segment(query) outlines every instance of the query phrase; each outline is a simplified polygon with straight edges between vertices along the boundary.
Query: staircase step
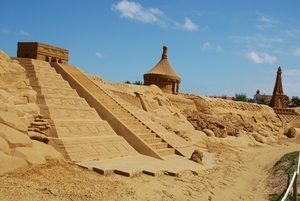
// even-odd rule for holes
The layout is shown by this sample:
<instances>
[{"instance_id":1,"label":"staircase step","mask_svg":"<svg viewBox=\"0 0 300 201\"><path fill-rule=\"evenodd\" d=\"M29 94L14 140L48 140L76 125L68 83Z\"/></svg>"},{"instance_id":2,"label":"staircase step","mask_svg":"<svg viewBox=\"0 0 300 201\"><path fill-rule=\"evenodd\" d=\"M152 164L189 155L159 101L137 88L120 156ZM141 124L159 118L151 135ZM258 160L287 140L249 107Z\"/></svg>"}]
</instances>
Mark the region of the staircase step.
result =
<instances>
[{"instance_id":1,"label":"staircase step","mask_svg":"<svg viewBox=\"0 0 300 201\"><path fill-rule=\"evenodd\" d=\"M129 129L138 134L153 133L150 129L148 129L136 127L130 126L132 127L128 126Z\"/></svg>"},{"instance_id":2,"label":"staircase step","mask_svg":"<svg viewBox=\"0 0 300 201\"><path fill-rule=\"evenodd\" d=\"M127 122L126 121L126 125L130 128L132 128L132 130L147 131L149 131L149 129L148 129L143 125L140 124L142 123L136 122L129 122L131 123Z\"/></svg>"},{"instance_id":3,"label":"staircase step","mask_svg":"<svg viewBox=\"0 0 300 201\"><path fill-rule=\"evenodd\" d=\"M123 123L127 124L134 123L142 123L140 121L134 118L128 118L121 117L119 118Z\"/></svg>"},{"instance_id":4,"label":"staircase step","mask_svg":"<svg viewBox=\"0 0 300 201\"><path fill-rule=\"evenodd\" d=\"M171 155L175 154L175 149L173 148L167 148L163 149L159 149L155 151L161 156L164 156Z\"/></svg>"},{"instance_id":5,"label":"staircase step","mask_svg":"<svg viewBox=\"0 0 300 201\"><path fill-rule=\"evenodd\" d=\"M144 139L145 142L149 144L153 143L157 143L162 142L162 139L157 137L153 138L148 138Z\"/></svg>"},{"instance_id":6,"label":"staircase step","mask_svg":"<svg viewBox=\"0 0 300 201\"><path fill-rule=\"evenodd\" d=\"M152 148L157 150L158 149L163 149L168 148L168 144L164 142L158 142L160 143L155 143L149 144Z\"/></svg>"},{"instance_id":7,"label":"staircase step","mask_svg":"<svg viewBox=\"0 0 300 201\"><path fill-rule=\"evenodd\" d=\"M156 136L156 134L154 133L144 133L142 134L138 134L139 137L143 139L150 138L155 138Z\"/></svg>"},{"instance_id":8,"label":"staircase step","mask_svg":"<svg viewBox=\"0 0 300 201\"><path fill-rule=\"evenodd\" d=\"M102 101L103 104L107 107L113 107L122 109L122 107L120 107L120 105L112 101L106 102L107 101Z\"/></svg>"}]
</instances>

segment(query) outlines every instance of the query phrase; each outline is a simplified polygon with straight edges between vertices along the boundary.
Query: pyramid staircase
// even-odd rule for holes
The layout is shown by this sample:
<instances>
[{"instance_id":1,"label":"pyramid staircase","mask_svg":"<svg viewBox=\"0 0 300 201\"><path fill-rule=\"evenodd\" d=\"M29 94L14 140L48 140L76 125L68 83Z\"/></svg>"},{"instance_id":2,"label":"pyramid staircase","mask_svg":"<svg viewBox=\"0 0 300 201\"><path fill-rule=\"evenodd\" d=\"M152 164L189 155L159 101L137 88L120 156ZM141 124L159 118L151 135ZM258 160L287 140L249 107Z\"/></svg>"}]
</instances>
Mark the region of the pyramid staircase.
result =
<instances>
[{"instance_id":1,"label":"pyramid staircase","mask_svg":"<svg viewBox=\"0 0 300 201\"><path fill-rule=\"evenodd\" d=\"M169 155L178 154L182 155L174 148L156 133L144 124L136 117L127 110L116 100L97 85L91 80L79 69L77 67L64 64L51 63L52 67L54 67L58 73L62 75L64 79L68 81L72 87L72 88L76 89L81 97L85 97L87 101L91 106L95 108L101 118L107 121L111 126L117 134L123 136L130 145L136 149L139 153L161 159L165 156Z\"/></svg>"},{"instance_id":2,"label":"pyramid staircase","mask_svg":"<svg viewBox=\"0 0 300 201\"><path fill-rule=\"evenodd\" d=\"M164 156L168 155L175 154L175 149L173 148L160 137L156 134L139 120L133 115L119 104L113 98L106 94L101 90L104 94L102 99L100 99L101 103L105 105L106 107L132 131L140 138L149 146L155 150L160 156Z\"/></svg>"},{"instance_id":3,"label":"pyramid staircase","mask_svg":"<svg viewBox=\"0 0 300 201\"><path fill-rule=\"evenodd\" d=\"M87 104L86 100L80 97L75 90L71 88L68 82L63 79L61 75L56 72L54 68L52 68L48 62L24 58L16 58L19 62L26 70L26 75L32 88L37 92L37 100L36 102L40 109L40 112L46 120L50 123L51 127L50 132L48 133L50 141L48 142L64 155L66 159L74 162L87 161L125 156L138 154L122 137L118 136L106 121L100 118L97 112Z\"/></svg>"}]
</instances>

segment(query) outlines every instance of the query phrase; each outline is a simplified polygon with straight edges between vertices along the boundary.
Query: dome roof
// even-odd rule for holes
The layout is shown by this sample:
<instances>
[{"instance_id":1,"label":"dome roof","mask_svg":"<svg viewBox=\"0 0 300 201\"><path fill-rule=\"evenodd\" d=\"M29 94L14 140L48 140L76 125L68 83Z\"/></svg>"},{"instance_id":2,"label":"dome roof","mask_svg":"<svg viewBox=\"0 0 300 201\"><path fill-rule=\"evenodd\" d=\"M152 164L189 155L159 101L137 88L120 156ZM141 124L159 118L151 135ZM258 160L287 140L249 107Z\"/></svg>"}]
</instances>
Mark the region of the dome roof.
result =
<instances>
[{"instance_id":1,"label":"dome roof","mask_svg":"<svg viewBox=\"0 0 300 201\"><path fill-rule=\"evenodd\" d=\"M163 77L173 79L180 81L181 79L177 73L174 70L170 64L168 60L168 57L167 52L168 48L167 46L163 46L163 53L160 61L148 72L144 74L144 76L151 75L156 75L160 77Z\"/></svg>"}]
</instances>

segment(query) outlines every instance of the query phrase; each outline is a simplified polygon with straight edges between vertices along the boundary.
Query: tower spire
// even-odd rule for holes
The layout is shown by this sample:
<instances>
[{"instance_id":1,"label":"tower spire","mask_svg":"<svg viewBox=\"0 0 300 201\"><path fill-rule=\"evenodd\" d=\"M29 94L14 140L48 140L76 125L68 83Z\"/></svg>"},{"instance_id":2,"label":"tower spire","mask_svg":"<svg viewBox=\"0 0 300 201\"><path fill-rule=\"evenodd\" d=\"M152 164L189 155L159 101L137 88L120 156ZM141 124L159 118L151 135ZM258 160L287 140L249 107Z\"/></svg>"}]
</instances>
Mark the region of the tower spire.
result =
<instances>
[{"instance_id":1,"label":"tower spire","mask_svg":"<svg viewBox=\"0 0 300 201\"><path fill-rule=\"evenodd\" d=\"M270 107L277 108L285 108L287 107L286 104L285 96L283 92L282 81L281 76L282 72L281 67L279 67L277 73L277 75L275 84L272 97L270 104Z\"/></svg>"},{"instance_id":2,"label":"tower spire","mask_svg":"<svg viewBox=\"0 0 300 201\"><path fill-rule=\"evenodd\" d=\"M168 54L167 53L168 47L167 46L163 46L163 51L161 60L162 59L168 59Z\"/></svg>"}]
</instances>

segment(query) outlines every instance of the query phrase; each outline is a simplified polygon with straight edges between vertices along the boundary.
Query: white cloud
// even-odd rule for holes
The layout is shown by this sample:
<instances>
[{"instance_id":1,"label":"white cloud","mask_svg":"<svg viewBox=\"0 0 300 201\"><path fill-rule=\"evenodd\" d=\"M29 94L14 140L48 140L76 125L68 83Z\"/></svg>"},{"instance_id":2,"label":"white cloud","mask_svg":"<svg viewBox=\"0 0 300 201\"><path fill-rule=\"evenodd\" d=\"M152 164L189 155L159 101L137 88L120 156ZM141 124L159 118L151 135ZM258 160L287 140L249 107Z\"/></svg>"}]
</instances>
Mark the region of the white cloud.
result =
<instances>
[{"instance_id":1,"label":"white cloud","mask_svg":"<svg viewBox=\"0 0 300 201\"><path fill-rule=\"evenodd\" d=\"M262 52L262 53L252 51L252 52L249 53L248 52L247 57L255 63L257 64L264 63L269 63L271 65L278 61L277 60L276 56L270 56L269 54Z\"/></svg>"},{"instance_id":2,"label":"white cloud","mask_svg":"<svg viewBox=\"0 0 300 201\"><path fill-rule=\"evenodd\" d=\"M300 76L300 70L296 69L292 69L294 70L285 70L282 72L284 76L285 75L295 77L296 76Z\"/></svg>"},{"instance_id":3,"label":"white cloud","mask_svg":"<svg viewBox=\"0 0 300 201\"><path fill-rule=\"evenodd\" d=\"M9 34L11 32L9 30L2 28L1 28L0 32L4 34Z\"/></svg>"},{"instance_id":4,"label":"white cloud","mask_svg":"<svg viewBox=\"0 0 300 201\"><path fill-rule=\"evenodd\" d=\"M165 14L158 9L156 8L143 8L141 4L134 2L130 2L126 0L122 0L124 1L120 1L117 5L113 4L112 6L112 10L114 11L118 11L121 13L120 17L123 18L127 18L139 21L146 23L155 23L160 25L161 26L165 26L163 22L159 18Z\"/></svg>"},{"instance_id":5,"label":"white cloud","mask_svg":"<svg viewBox=\"0 0 300 201\"><path fill-rule=\"evenodd\" d=\"M212 45L208 42L206 42L202 45L201 50L204 51L208 50L212 48Z\"/></svg>"},{"instance_id":6,"label":"white cloud","mask_svg":"<svg viewBox=\"0 0 300 201\"><path fill-rule=\"evenodd\" d=\"M299 98L300 90L300 81L299 83L300 77L300 70L296 69L288 70L290 69L282 69L282 81L284 93L290 96L290 98L293 96L298 96Z\"/></svg>"},{"instance_id":7,"label":"white cloud","mask_svg":"<svg viewBox=\"0 0 300 201\"><path fill-rule=\"evenodd\" d=\"M164 28L181 28L185 29L189 31L194 31L198 29L198 25L194 23L188 18L187 17L184 24L182 24L177 22L167 17L162 11L157 8L146 8L144 7L140 4L136 2L132 1L122 0L116 4L112 4L111 9L113 10L111 11L116 11L120 12L120 17L122 18L131 19L137 21L139 21L145 23L155 24Z\"/></svg>"},{"instance_id":8,"label":"white cloud","mask_svg":"<svg viewBox=\"0 0 300 201\"><path fill-rule=\"evenodd\" d=\"M201 46L201 50L204 51L210 50L214 49L220 52L225 52L220 45L218 45L214 46L209 43L210 42L206 42Z\"/></svg>"},{"instance_id":9,"label":"white cloud","mask_svg":"<svg viewBox=\"0 0 300 201\"><path fill-rule=\"evenodd\" d=\"M298 48L293 51L293 55L300 56L300 48Z\"/></svg>"},{"instance_id":10,"label":"white cloud","mask_svg":"<svg viewBox=\"0 0 300 201\"><path fill-rule=\"evenodd\" d=\"M20 35L29 36L29 33L22 30L20 31L19 32Z\"/></svg>"},{"instance_id":11,"label":"white cloud","mask_svg":"<svg viewBox=\"0 0 300 201\"><path fill-rule=\"evenodd\" d=\"M216 47L217 51L221 52L225 52L224 51L218 44Z\"/></svg>"},{"instance_id":12,"label":"white cloud","mask_svg":"<svg viewBox=\"0 0 300 201\"><path fill-rule=\"evenodd\" d=\"M258 28L261 29L276 27L277 24L281 22L279 21L273 20L272 17L266 15L262 13L256 12L255 14L259 15L260 17L259 21L263 23L255 26Z\"/></svg>"},{"instance_id":13,"label":"white cloud","mask_svg":"<svg viewBox=\"0 0 300 201\"><path fill-rule=\"evenodd\" d=\"M263 35L258 34L254 36L231 36L230 39L231 37L234 41L235 42L251 43L255 42L260 43L279 42L282 42L282 39L277 37L267 37Z\"/></svg>"},{"instance_id":14,"label":"white cloud","mask_svg":"<svg viewBox=\"0 0 300 201\"><path fill-rule=\"evenodd\" d=\"M103 58L104 57L101 53L97 52L96 51L95 56L99 58Z\"/></svg>"},{"instance_id":15,"label":"white cloud","mask_svg":"<svg viewBox=\"0 0 300 201\"><path fill-rule=\"evenodd\" d=\"M299 37L300 35L300 29L292 29L290 30L284 30L283 32L292 37Z\"/></svg>"},{"instance_id":16,"label":"white cloud","mask_svg":"<svg viewBox=\"0 0 300 201\"><path fill-rule=\"evenodd\" d=\"M197 30L198 26L192 22L189 18L186 18L185 22L183 26L184 28L190 31L194 31Z\"/></svg>"},{"instance_id":17,"label":"white cloud","mask_svg":"<svg viewBox=\"0 0 300 201\"><path fill-rule=\"evenodd\" d=\"M256 25L257 28L260 29L272 28L275 27L274 25L270 24L266 24L262 25Z\"/></svg>"}]
</instances>

